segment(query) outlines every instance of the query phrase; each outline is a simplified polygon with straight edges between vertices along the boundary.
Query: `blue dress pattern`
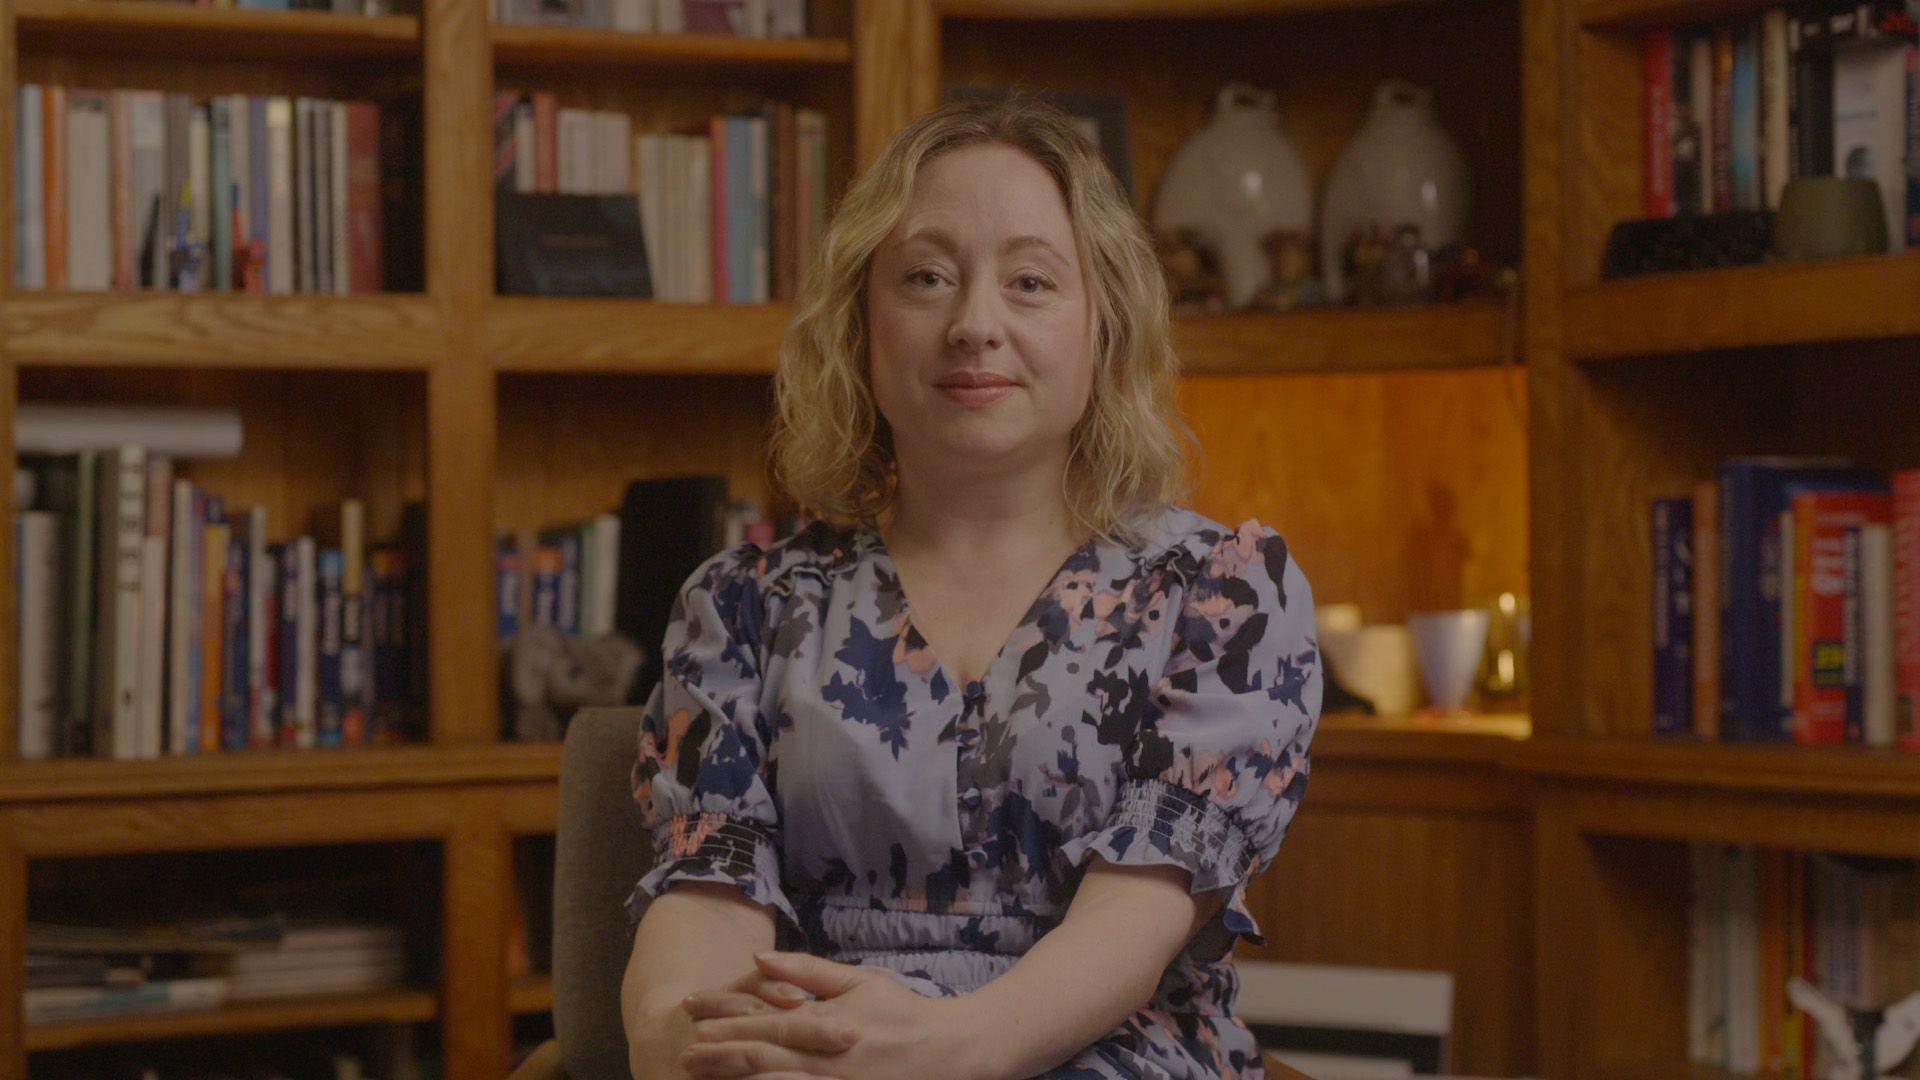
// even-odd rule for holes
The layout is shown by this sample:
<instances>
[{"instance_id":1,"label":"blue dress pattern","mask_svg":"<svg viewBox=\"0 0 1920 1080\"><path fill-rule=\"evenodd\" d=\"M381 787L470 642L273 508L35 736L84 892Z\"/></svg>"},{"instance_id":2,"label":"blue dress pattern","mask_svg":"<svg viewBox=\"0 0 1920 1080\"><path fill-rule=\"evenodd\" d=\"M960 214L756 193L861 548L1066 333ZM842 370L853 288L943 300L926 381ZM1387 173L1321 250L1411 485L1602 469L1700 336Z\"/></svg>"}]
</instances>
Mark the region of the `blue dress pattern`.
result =
<instances>
[{"instance_id":1,"label":"blue dress pattern","mask_svg":"<svg viewBox=\"0 0 1920 1080\"><path fill-rule=\"evenodd\" d=\"M1120 865L1174 865L1191 871L1191 891L1230 889L1228 906L1170 964L1149 1004L1046 1078L1257 1078L1265 1075L1253 1037L1233 1011L1238 982L1230 949L1236 934L1263 941L1244 899L1247 882L1273 859L1304 792L1323 688L1309 585L1280 535L1252 520L1232 530L1186 509L1168 508L1151 517L1137 546L1088 540L1059 567L980 680L958 687L916 630L891 557L876 531L817 523L764 551L746 544L709 559L685 584L665 635L666 669L645 710L632 781L657 857L627 902L632 927L653 897L679 881L728 882L776 914L778 947L883 968L927 996L964 994L1007 972L1037 939L1061 921L1092 852Z\"/></svg>"}]
</instances>

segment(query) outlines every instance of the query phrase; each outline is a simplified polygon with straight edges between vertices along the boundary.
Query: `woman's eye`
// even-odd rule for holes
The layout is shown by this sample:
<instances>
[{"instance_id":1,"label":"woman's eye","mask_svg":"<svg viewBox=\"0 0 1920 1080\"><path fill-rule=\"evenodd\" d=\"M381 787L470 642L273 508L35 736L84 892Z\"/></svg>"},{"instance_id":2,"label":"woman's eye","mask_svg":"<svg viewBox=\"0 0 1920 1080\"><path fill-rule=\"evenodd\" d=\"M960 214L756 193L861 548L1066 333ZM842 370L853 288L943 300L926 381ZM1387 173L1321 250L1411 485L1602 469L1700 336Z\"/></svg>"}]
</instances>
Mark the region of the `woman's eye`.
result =
<instances>
[{"instance_id":1,"label":"woman's eye","mask_svg":"<svg viewBox=\"0 0 1920 1080\"><path fill-rule=\"evenodd\" d=\"M930 270L919 270L912 272L909 276L910 283L923 286L930 287L938 285L942 279L938 272Z\"/></svg>"},{"instance_id":2,"label":"woman's eye","mask_svg":"<svg viewBox=\"0 0 1920 1080\"><path fill-rule=\"evenodd\" d=\"M1016 286L1023 292L1039 292L1049 287L1049 283L1043 278L1036 275L1024 275L1016 280Z\"/></svg>"}]
</instances>

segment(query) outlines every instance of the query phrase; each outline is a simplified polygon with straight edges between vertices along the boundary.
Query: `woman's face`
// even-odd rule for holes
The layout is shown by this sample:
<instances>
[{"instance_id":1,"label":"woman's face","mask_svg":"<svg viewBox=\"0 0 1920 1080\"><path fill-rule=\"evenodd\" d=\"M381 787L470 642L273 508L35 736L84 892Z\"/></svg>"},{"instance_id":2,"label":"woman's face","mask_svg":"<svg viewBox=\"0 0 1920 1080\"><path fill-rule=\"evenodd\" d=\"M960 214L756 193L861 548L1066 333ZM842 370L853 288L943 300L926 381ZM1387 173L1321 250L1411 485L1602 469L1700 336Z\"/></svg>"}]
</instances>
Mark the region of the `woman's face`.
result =
<instances>
[{"instance_id":1,"label":"woman's face","mask_svg":"<svg viewBox=\"0 0 1920 1080\"><path fill-rule=\"evenodd\" d=\"M974 144L939 156L920 170L902 220L874 252L867 287L871 382L879 408L893 429L895 452L905 472L1028 463L1059 469L1072 431L1087 407L1093 380L1089 298L1066 205L1050 173L1026 154L1003 143Z\"/></svg>"}]
</instances>

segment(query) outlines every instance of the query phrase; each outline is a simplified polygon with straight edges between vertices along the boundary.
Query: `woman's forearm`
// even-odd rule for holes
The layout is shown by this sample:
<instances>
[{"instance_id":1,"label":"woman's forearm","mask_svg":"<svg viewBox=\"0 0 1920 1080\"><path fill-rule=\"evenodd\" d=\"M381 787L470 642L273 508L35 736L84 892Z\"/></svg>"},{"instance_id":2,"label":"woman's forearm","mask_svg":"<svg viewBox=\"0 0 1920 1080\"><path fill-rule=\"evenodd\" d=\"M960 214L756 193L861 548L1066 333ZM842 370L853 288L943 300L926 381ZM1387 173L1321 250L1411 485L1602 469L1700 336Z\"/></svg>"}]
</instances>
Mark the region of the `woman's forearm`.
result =
<instances>
[{"instance_id":1,"label":"woman's forearm","mask_svg":"<svg viewBox=\"0 0 1920 1080\"><path fill-rule=\"evenodd\" d=\"M747 899L738 889L726 885L686 882L674 886L653 901L638 926L621 990L621 1010L628 1042L636 1063L643 1052L655 1049L661 1069L678 1054L680 1046L664 1047L665 1043L684 1042L691 1031L690 1023L674 1024L679 1003L691 992L719 986L755 969L754 953L771 949L775 942L774 916L769 910Z\"/></svg>"},{"instance_id":2,"label":"woman's forearm","mask_svg":"<svg viewBox=\"0 0 1920 1080\"><path fill-rule=\"evenodd\" d=\"M1114 867L1095 857L1062 923L1039 939L1006 974L963 998L986 1057L979 1072L988 1077L1017 1080L1053 1069L1108 1034L1151 999L1167 966L1220 906L1220 895L1198 898L1190 895L1188 872L1174 867Z\"/></svg>"}]
</instances>

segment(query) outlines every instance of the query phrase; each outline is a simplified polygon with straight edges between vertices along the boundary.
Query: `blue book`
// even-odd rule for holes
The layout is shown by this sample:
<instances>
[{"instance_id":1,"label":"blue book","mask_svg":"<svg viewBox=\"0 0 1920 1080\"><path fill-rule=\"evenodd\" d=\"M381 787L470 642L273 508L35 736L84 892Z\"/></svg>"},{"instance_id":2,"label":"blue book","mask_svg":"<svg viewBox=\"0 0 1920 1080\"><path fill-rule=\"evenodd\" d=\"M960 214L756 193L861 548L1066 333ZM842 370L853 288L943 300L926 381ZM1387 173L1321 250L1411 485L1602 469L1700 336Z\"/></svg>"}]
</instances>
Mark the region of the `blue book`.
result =
<instances>
[{"instance_id":1,"label":"blue book","mask_svg":"<svg viewBox=\"0 0 1920 1080\"><path fill-rule=\"evenodd\" d=\"M229 537L224 594L224 625L221 709L221 750L245 749L249 746L248 639L248 544L245 536L236 528Z\"/></svg>"},{"instance_id":2,"label":"blue book","mask_svg":"<svg viewBox=\"0 0 1920 1080\"><path fill-rule=\"evenodd\" d=\"M1653 730L1656 735L1688 735L1692 734L1693 662L1692 656L1694 575L1692 547L1693 514L1691 497L1656 499L1652 506Z\"/></svg>"},{"instance_id":3,"label":"blue book","mask_svg":"<svg viewBox=\"0 0 1920 1080\"><path fill-rule=\"evenodd\" d=\"M1734 210L1755 210L1763 208L1764 202L1759 173L1760 143L1759 72L1759 21L1757 17L1743 20L1733 28L1733 63L1730 85L1731 107L1731 154L1730 163Z\"/></svg>"},{"instance_id":4,"label":"blue book","mask_svg":"<svg viewBox=\"0 0 1920 1080\"><path fill-rule=\"evenodd\" d=\"M299 540L290 540L283 547L279 578L280 599L278 616L279 666L275 676L278 686L279 714L274 719L277 746L291 746L297 743L297 727L299 624L303 604L300 593Z\"/></svg>"},{"instance_id":5,"label":"blue book","mask_svg":"<svg viewBox=\"0 0 1920 1080\"><path fill-rule=\"evenodd\" d=\"M749 116L730 116L725 118L725 183L726 249L728 291L727 300L736 303L749 303L753 301L755 222L752 175L752 143Z\"/></svg>"},{"instance_id":6,"label":"blue book","mask_svg":"<svg viewBox=\"0 0 1920 1080\"><path fill-rule=\"evenodd\" d=\"M1850 466L1842 459L1758 457L1729 459L1719 466L1722 646L1722 737L1730 741L1775 742L1791 740L1791 710L1781 704L1781 605L1784 582L1791 576L1782 572L1781 517L1790 507L1791 489L1816 485L1833 490L1869 490L1884 486L1885 479L1875 471Z\"/></svg>"},{"instance_id":7,"label":"blue book","mask_svg":"<svg viewBox=\"0 0 1920 1080\"><path fill-rule=\"evenodd\" d=\"M497 638L503 644L518 633L520 570L521 561L525 556L517 550L513 538L501 538L498 544L496 562Z\"/></svg>"},{"instance_id":8,"label":"blue book","mask_svg":"<svg viewBox=\"0 0 1920 1080\"><path fill-rule=\"evenodd\" d=\"M532 578L533 590L531 612L531 620L534 625L559 627L558 616L560 584L560 572L536 556Z\"/></svg>"},{"instance_id":9,"label":"blue book","mask_svg":"<svg viewBox=\"0 0 1920 1080\"><path fill-rule=\"evenodd\" d=\"M317 696L316 746L337 747L343 743L343 700L341 683L343 574L345 564L339 548L324 548L317 553L316 562L317 596L319 615L316 681Z\"/></svg>"}]
</instances>

